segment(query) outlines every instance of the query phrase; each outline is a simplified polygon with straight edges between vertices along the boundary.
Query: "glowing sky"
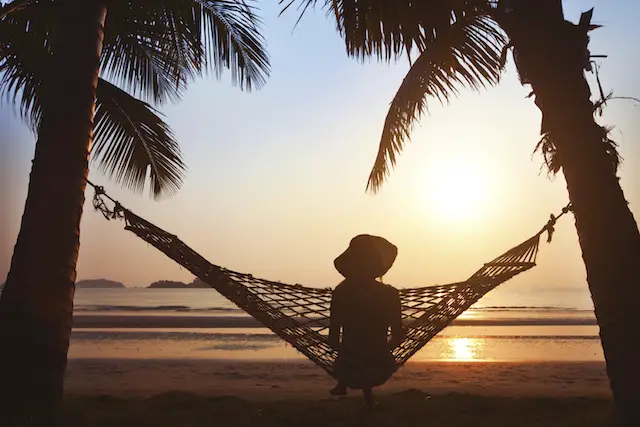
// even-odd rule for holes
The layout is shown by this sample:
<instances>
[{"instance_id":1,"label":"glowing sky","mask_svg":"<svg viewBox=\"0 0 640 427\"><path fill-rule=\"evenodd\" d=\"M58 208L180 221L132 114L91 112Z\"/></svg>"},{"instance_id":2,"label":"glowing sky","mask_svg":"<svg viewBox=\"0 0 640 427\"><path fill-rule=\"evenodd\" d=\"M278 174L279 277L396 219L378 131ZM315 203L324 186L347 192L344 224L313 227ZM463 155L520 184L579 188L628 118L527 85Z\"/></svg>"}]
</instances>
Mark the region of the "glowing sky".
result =
<instances>
[{"instance_id":1,"label":"glowing sky","mask_svg":"<svg viewBox=\"0 0 640 427\"><path fill-rule=\"evenodd\" d=\"M181 102L161 108L181 143L189 172L184 186L178 195L160 202L132 194L92 171L91 180L102 184L127 207L180 237L207 258L226 267L278 280L323 286L334 285L340 279L331 262L356 233L381 234L400 247L399 258L384 280L401 287L463 280L482 264L536 232L546 222L549 213L558 211L568 200L562 175L551 181L540 169L542 158L531 153L539 137L540 113L519 83L512 65L500 86L481 93L466 91L446 109L431 101L431 115L424 117L382 192L375 196L364 193L367 177L374 158L387 107L409 66L405 61L391 66L374 62L362 64L347 57L332 23L321 10L309 13L292 34L296 12L278 18L278 8L273 1L264 3L262 13L272 64L272 75L264 89L249 94L231 86L227 77L219 81L209 78L194 83ZM137 287L158 279L191 280L193 276L123 229L120 223L106 221L90 207L91 190L83 220L78 279L106 277ZM638 74L640 51L636 36L640 2L633 0L569 0L565 2L565 15L575 22L581 12L595 5L594 22L606 26L592 33L591 53L610 55L602 62L601 79L606 90L613 89L618 96L640 96ZM35 138L5 103L0 109L0 278L6 277L23 207ZM515 280L507 286L533 287L586 288L585 275L572 218L566 218L559 224L553 245L542 244L539 267ZM613 135L625 160L619 175L635 216L640 217L640 109L628 101L612 101L601 122L617 126Z\"/></svg>"}]
</instances>

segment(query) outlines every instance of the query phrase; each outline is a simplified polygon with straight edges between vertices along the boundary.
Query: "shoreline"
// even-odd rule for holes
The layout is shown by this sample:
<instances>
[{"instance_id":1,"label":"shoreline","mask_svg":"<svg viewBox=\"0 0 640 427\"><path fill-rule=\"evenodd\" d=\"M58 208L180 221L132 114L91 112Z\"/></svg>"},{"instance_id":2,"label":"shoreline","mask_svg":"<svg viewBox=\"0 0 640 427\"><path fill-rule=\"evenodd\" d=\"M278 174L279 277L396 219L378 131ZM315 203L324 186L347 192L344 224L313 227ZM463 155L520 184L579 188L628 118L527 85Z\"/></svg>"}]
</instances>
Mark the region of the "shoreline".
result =
<instances>
[{"instance_id":1,"label":"shoreline","mask_svg":"<svg viewBox=\"0 0 640 427\"><path fill-rule=\"evenodd\" d=\"M288 360L264 360L256 361L220 359L210 360L194 359L69 359L64 392L69 395L93 396L108 395L130 398L148 397L169 392L183 392L208 396L235 396L243 399L260 401L326 399L335 381L321 369L309 362ZM384 385L375 390L382 395L414 390L433 395L440 395L452 393L500 397L552 397L611 398L604 362L408 362ZM359 395L358 391L351 391L350 395Z\"/></svg>"},{"instance_id":2,"label":"shoreline","mask_svg":"<svg viewBox=\"0 0 640 427\"><path fill-rule=\"evenodd\" d=\"M73 315L74 329L139 328L264 328L264 326L252 317L241 315L233 316L223 315L219 316L203 315L150 315L112 314L108 315ZM596 320L589 318L572 318L509 318L457 319L452 322L450 326L584 326L597 326Z\"/></svg>"}]
</instances>

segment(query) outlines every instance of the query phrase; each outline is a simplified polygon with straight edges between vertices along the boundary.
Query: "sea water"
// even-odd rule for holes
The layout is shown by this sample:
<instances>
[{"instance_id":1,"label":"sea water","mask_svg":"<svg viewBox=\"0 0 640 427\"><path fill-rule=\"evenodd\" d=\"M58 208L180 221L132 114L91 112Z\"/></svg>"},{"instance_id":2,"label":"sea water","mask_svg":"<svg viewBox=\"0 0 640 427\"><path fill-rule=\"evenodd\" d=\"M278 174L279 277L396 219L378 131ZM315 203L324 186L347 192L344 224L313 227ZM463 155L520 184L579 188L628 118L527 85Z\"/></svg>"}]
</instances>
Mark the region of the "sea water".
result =
<instances>
[{"instance_id":1,"label":"sea water","mask_svg":"<svg viewBox=\"0 0 640 427\"><path fill-rule=\"evenodd\" d=\"M73 331L69 358L145 358L276 360L302 359L301 355L267 329L253 324L252 319L212 289L77 289L74 314L76 326ZM525 292L513 288L507 291L490 293L434 338L413 357L412 361L604 361L591 301L587 292L573 289L536 290Z\"/></svg>"}]
</instances>

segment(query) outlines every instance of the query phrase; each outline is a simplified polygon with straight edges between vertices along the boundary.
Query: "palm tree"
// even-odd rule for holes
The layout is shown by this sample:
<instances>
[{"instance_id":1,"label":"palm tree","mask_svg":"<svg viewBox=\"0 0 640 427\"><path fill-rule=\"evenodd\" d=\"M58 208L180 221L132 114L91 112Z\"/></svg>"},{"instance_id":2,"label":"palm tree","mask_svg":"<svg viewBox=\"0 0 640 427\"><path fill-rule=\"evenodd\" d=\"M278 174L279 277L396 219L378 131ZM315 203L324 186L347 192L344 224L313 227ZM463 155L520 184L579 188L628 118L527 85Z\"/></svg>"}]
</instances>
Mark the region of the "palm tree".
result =
<instances>
[{"instance_id":1,"label":"palm tree","mask_svg":"<svg viewBox=\"0 0 640 427\"><path fill-rule=\"evenodd\" d=\"M374 56L381 60L390 61L412 53L418 53L391 103L382 131L378 154L368 181L367 189L377 193L393 166L415 123L426 110L428 97L447 102L462 86L477 90L499 83L509 49L513 49L513 55L522 84L531 86L535 102L543 114L540 142L536 148L541 150L551 171L563 172L574 211L588 282L595 308L612 391L621 425L640 425L637 414L640 407L640 355L635 346L640 340L640 319L636 314L635 305L640 299L640 232L623 194L616 174L619 159L613 142L608 138L608 129L596 123L594 113L603 102L593 103L585 72L591 70L591 58L588 50L589 32L598 27L590 23L593 10L583 13L577 25L565 20L561 0L393 0L326 0L322 3L336 20L337 29L344 39L348 55L361 59ZM286 9L296 3L305 10L316 5L318 0L280 0Z\"/></svg>"},{"instance_id":2,"label":"palm tree","mask_svg":"<svg viewBox=\"0 0 640 427\"><path fill-rule=\"evenodd\" d=\"M103 170L125 186L140 193L147 185L155 198L173 194L181 184L185 169L178 146L170 129L150 104L177 100L192 79L212 69L217 76L225 69L230 70L234 83L247 90L262 86L269 72L269 63L254 7L239 0L17 0L0 8L0 90L16 103L37 134L37 141L24 213L8 276L0 300L0 388L0 426L13 422L24 425L27 415L42 424L53 422L56 408L60 402L72 321L74 286L79 245L79 231L90 152Z\"/></svg>"}]
</instances>

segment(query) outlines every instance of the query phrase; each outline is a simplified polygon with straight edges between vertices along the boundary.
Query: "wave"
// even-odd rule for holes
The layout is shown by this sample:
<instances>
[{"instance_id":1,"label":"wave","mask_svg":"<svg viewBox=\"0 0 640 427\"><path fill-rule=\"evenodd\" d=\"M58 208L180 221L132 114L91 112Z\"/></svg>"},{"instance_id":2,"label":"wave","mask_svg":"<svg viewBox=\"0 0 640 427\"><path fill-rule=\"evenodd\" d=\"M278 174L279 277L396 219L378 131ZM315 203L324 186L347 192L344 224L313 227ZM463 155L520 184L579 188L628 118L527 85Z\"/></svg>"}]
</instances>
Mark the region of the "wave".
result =
<instances>
[{"instance_id":1,"label":"wave","mask_svg":"<svg viewBox=\"0 0 640 427\"><path fill-rule=\"evenodd\" d=\"M74 319L75 328L96 329L119 328L211 328L261 328L264 326L250 316L170 316L138 315L89 315L75 314ZM531 318L484 318L476 319L470 318L466 319L462 318L456 319L451 326L588 326L597 324L595 318L581 317L567 317ZM327 325L327 319L318 319L317 324Z\"/></svg>"},{"instance_id":2,"label":"wave","mask_svg":"<svg viewBox=\"0 0 640 427\"><path fill-rule=\"evenodd\" d=\"M167 339L188 340L198 340L239 341L253 341L276 342L283 342L278 336L271 332L261 333L213 333L186 331L152 331L146 330L144 331L73 331L73 339L100 340L104 339L127 340L153 340L161 338Z\"/></svg>"},{"instance_id":3,"label":"wave","mask_svg":"<svg viewBox=\"0 0 640 427\"><path fill-rule=\"evenodd\" d=\"M81 312L95 313L104 312L172 312L191 313L238 312L244 312L240 308L227 306L196 307L192 307L185 305L99 305L79 305L75 307L74 312ZM470 311L483 312L572 312L576 313L593 311L568 307L544 306L478 306L470 309Z\"/></svg>"},{"instance_id":4,"label":"wave","mask_svg":"<svg viewBox=\"0 0 640 427\"><path fill-rule=\"evenodd\" d=\"M554 312L582 312L593 311L591 310L581 309L573 307L544 306L543 306L479 306L469 309L475 311L500 311L519 312L523 311Z\"/></svg>"},{"instance_id":5,"label":"wave","mask_svg":"<svg viewBox=\"0 0 640 427\"><path fill-rule=\"evenodd\" d=\"M218 306L196 308L183 305L159 305L153 306L131 305L79 305L74 308L74 312L89 312L93 313L106 312L117 312L121 311L132 312L152 312L156 311L163 312L167 311L172 312L241 312L242 310L236 307Z\"/></svg>"},{"instance_id":6,"label":"wave","mask_svg":"<svg viewBox=\"0 0 640 427\"><path fill-rule=\"evenodd\" d=\"M235 351L260 350L272 347L276 347L285 345L283 341L276 335L272 333L258 333L254 334L240 333L231 333L227 334L213 333L187 332L145 331L72 331L72 338L75 342L82 341L98 341L101 343L108 341L125 342L130 341L144 342L162 340L177 341L202 342L202 347L195 349L201 351L212 350Z\"/></svg>"},{"instance_id":7,"label":"wave","mask_svg":"<svg viewBox=\"0 0 640 427\"><path fill-rule=\"evenodd\" d=\"M192 341L202 341L224 343L230 343L234 345L245 343L251 343L266 346L282 345L283 341L273 333L213 333L185 331L146 331L73 331L73 340L87 340L91 341L104 340L112 340L125 341L129 340L140 341L164 339L169 340ZM476 339L525 340L533 341L546 340L556 341L560 340L575 341L587 341L600 340L598 335L498 335L485 334L475 335L465 335L465 338ZM446 340L457 339L457 337L437 335L433 338Z\"/></svg>"}]
</instances>

